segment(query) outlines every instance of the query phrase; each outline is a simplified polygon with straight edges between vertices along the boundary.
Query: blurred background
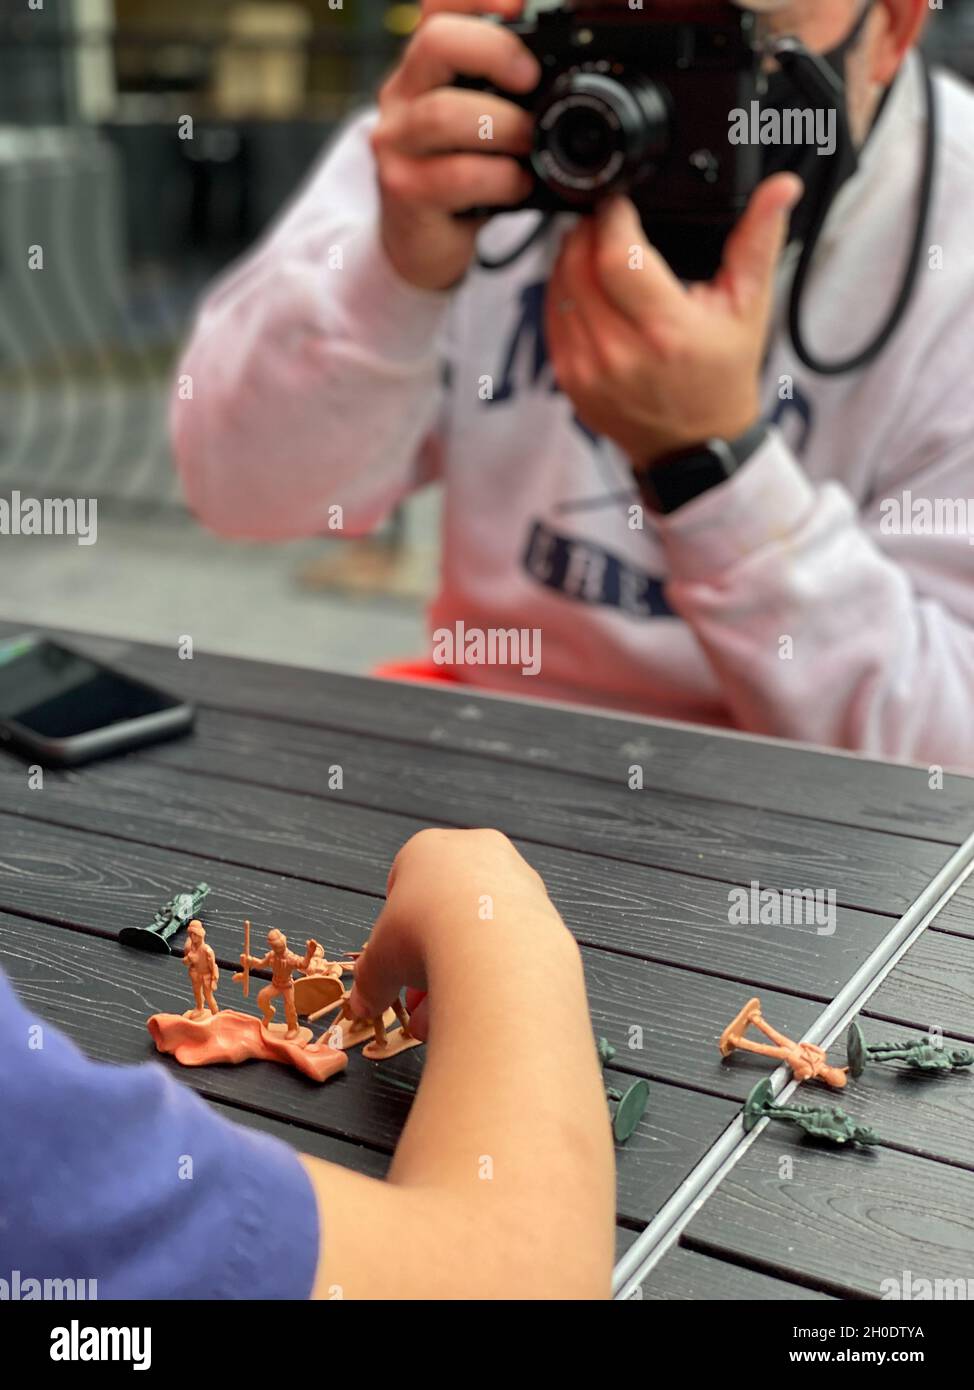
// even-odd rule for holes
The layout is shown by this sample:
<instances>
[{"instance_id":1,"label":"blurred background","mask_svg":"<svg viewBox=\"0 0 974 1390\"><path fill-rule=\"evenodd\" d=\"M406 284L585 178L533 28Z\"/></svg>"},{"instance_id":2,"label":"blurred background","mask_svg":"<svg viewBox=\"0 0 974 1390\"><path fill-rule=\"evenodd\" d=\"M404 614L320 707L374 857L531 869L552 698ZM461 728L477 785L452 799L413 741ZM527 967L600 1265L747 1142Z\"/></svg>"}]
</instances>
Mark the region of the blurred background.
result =
<instances>
[{"instance_id":1,"label":"blurred background","mask_svg":"<svg viewBox=\"0 0 974 1390\"><path fill-rule=\"evenodd\" d=\"M375 538L359 541L314 540L271 546L228 543L203 532L183 509L169 455L165 406L175 358L201 291L217 272L254 241L301 180L342 118L368 100L418 19L418 6L377 0L2 0L0 19L0 496L98 498L98 544L81 548L72 537L0 537L0 617L170 643L189 633L201 648L353 671L367 670L379 660L417 654L423 647L423 608L436 582L439 497L432 488L408 503ZM928 44L934 56L974 79L974 0L945 0L930 24ZM24 249L36 244L46 251L43 274L29 268Z\"/></svg>"}]
</instances>

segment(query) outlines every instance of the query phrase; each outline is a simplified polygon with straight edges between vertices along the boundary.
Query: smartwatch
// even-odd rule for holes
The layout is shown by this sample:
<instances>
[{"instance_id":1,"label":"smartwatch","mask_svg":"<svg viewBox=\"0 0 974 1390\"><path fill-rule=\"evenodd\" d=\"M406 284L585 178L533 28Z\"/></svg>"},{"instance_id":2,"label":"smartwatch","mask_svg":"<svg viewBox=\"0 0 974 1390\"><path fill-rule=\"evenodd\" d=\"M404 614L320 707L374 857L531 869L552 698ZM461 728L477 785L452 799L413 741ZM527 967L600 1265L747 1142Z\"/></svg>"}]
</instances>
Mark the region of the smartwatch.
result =
<instances>
[{"instance_id":1,"label":"smartwatch","mask_svg":"<svg viewBox=\"0 0 974 1390\"><path fill-rule=\"evenodd\" d=\"M644 501L654 511L668 515L688 502L726 481L749 460L768 436L769 426L762 420L733 441L715 438L668 455L652 464L634 467L634 476Z\"/></svg>"}]
</instances>

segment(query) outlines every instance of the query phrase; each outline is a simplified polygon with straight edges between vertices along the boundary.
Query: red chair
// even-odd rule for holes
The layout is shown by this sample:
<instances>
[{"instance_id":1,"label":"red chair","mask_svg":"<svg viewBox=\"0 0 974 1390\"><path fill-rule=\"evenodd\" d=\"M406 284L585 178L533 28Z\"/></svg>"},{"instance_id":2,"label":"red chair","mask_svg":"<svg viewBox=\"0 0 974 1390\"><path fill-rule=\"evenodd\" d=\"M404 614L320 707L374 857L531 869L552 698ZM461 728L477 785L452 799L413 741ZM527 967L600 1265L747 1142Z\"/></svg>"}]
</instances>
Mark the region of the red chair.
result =
<instances>
[{"instance_id":1,"label":"red chair","mask_svg":"<svg viewBox=\"0 0 974 1390\"><path fill-rule=\"evenodd\" d=\"M414 660L382 662L374 668L371 673L376 678L422 683L443 683L456 684L460 683L455 675L442 666L435 665L432 661L419 659Z\"/></svg>"}]
</instances>

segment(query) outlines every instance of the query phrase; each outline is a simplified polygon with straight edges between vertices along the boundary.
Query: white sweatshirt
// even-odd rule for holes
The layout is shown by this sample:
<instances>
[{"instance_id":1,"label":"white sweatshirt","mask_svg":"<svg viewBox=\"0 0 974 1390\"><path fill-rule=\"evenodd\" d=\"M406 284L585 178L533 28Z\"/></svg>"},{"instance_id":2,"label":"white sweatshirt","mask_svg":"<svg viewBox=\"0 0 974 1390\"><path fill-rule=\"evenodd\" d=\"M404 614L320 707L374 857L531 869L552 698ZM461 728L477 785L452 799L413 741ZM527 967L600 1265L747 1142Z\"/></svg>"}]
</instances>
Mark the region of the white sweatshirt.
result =
<instances>
[{"instance_id":1,"label":"white sweatshirt","mask_svg":"<svg viewBox=\"0 0 974 1390\"><path fill-rule=\"evenodd\" d=\"M172 412L176 453L189 503L206 524L224 534L269 540L330 533L340 505L346 534L368 533L409 493L435 476L445 484L442 584L431 610L432 630L537 629L542 639L540 673L526 676L519 665L456 665L456 676L496 691L572 699L925 763L974 767L974 92L938 73L939 169L925 260L908 313L886 351L862 373L824 378L801 367L779 322L768 357L765 396L772 436L731 480L672 513L633 530L631 507L639 502L625 457L609 441L589 438L553 381L541 330L544 288L561 228L502 272L472 271L453 293L420 292L397 277L378 243L376 175L367 136L373 113L350 123L265 240L218 284L204 304L181 370L193 383L177 391ZM919 63L911 58L891 94L856 175L833 205L805 299L805 336L820 355L846 357L876 334L898 291L912 238L925 120ZM522 239L535 214L495 218L482 235L482 248L492 256ZM959 503L959 532L930 534L923 507Z\"/></svg>"}]
</instances>

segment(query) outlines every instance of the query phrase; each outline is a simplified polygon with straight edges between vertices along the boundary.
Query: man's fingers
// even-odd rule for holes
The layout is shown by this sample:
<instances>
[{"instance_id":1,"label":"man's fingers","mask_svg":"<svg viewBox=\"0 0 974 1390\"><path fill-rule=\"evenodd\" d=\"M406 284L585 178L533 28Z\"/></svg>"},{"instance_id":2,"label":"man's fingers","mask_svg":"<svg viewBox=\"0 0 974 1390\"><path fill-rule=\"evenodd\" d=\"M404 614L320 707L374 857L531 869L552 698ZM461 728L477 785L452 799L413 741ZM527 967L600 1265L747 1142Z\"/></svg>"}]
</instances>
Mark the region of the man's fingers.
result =
<instances>
[{"instance_id":1,"label":"man's fingers","mask_svg":"<svg viewBox=\"0 0 974 1390\"><path fill-rule=\"evenodd\" d=\"M456 154L413 159L393 153L383 161L381 176L384 192L404 202L422 202L445 212L459 212L479 206L509 206L525 200L533 185L531 177L513 158L499 155Z\"/></svg>"},{"instance_id":2,"label":"man's fingers","mask_svg":"<svg viewBox=\"0 0 974 1390\"><path fill-rule=\"evenodd\" d=\"M540 65L520 39L510 31L465 15L439 14L424 22L410 43L400 66L389 80L385 91L399 100L408 100L434 88L448 85L459 75L483 79L503 89L518 93L526 93L536 86L541 76Z\"/></svg>"},{"instance_id":3,"label":"man's fingers","mask_svg":"<svg viewBox=\"0 0 974 1390\"><path fill-rule=\"evenodd\" d=\"M514 19L519 16L523 8L523 0L423 0L421 9L424 20L435 14L448 13L469 14L474 15L495 14L506 20Z\"/></svg>"},{"instance_id":4,"label":"man's fingers","mask_svg":"<svg viewBox=\"0 0 974 1390\"><path fill-rule=\"evenodd\" d=\"M548 282L545 306L545 328L547 344L555 378L562 390L567 393L585 386L602 370L599 356L580 304L578 289L573 289L565 277L564 258L560 258Z\"/></svg>"},{"instance_id":5,"label":"man's fingers","mask_svg":"<svg viewBox=\"0 0 974 1390\"><path fill-rule=\"evenodd\" d=\"M552 300L559 317L581 325L587 333L591 331L591 315L593 311L593 290L591 218L583 218L563 237L555 270L557 297Z\"/></svg>"},{"instance_id":6,"label":"man's fingers","mask_svg":"<svg viewBox=\"0 0 974 1390\"><path fill-rule=\"evenodd\" d=\"M396 107L376 133L377 143L394 147L410 157L467 150L482 153L527 154L532 147L534 124L530 114L510 101L486 94L449 88L439 88Z\"/></svg>"},{"instance_id":7,"label":"man's fingers","mask_svg":"<svg viewBox=\"0 0 974 1390\"><path fill-rule=\"evenodd\" d=\"M676 308L685 299L685 291L663 258L646 240L638 214L629 198L615 197L601 205L596 215L595 240L595 268L597 279L610 303L625 317L636 324Z\"/></svg>"},{"instance_id":8,"label":"man's fingers","mask_svg":"<svg viewBox=\"0 0 974 1390\"><path fill-rule=\"evenodd\" d=\"M803 184L796 175L786 173L773 176L761 184L754 192L746 210L727 240L718 280L727 290L736 306L741 309L758 298L762 300L771 294L775 270L787 235L790 213L802 195Z\"/></svg>"},{"instance_id":9,"label":"man's fingers","mask_svg":"<svg viewBox=\"0 0 974 1390\"><path fill-rule=\"evenodd\" d=\"M633 348L636 335L631 320L621 315L605 294L597 276L595 262L598 244L596 223L590 216L580 221L563 242L559 261L564 287L563 292L572 303L572 314L579 317L601 366L609 371L620 370L628 354Z\"/></svg>"}]
</instances>

